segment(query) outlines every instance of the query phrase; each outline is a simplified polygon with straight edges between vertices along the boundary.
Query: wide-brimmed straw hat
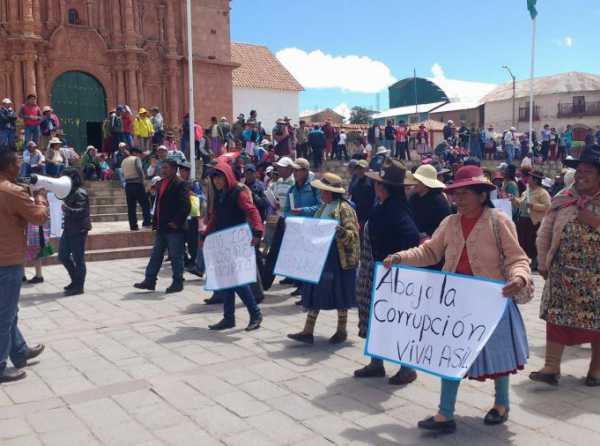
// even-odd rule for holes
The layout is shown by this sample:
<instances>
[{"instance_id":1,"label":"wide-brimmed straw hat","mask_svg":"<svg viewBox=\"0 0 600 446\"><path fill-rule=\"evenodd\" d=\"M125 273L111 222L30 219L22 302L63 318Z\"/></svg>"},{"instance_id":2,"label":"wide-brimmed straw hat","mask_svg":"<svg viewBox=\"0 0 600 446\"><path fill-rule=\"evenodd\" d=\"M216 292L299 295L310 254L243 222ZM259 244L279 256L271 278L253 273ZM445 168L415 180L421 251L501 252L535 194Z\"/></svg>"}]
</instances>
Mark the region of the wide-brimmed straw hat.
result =
<instances>
[{"instance_id":1,"label":"wide-brimmed straw hat","mask_svg":"<svg viewBox=\"0 0 600 446\"><path fill-rule=\"evenodd\" d=\"M446 191L452 191L461 188L472 186L484 186L491 191L496 189L495 185L491 183L489 179L485 176L481 167L470 165L459 168L454 177L454 182L446 187Z\"/></svg>"},{"instance_id":2,"label":"wide-brimmed straw hat","mask_svg":"<svg viewBox=\"0 0 600 446\"><path fill-rule=\"evenodd\" d=\"M377 148L376 155L387 154L391 153L389 152L391 151L387 149L383 146L380 146Z\"/></svg>"},{"instance_id":3,"label":"wide-brimmed straw hat","mask_svg":"<svg viewBox=\"0 0 600 446\"><path fill-rule=\"evenodd\" d=\"M430 188L437 189L443 189L447 186L441 181L437 179L438 173L435 167L431 165L421 165L412 175L413 178L426 186Z\"/></svg>"},{"instance_id":4,"label":"wide-brimmed straw hat","mask_svg":"<svg viewBox=\"0 0 600 446\"><path fill-rule=\"evenodd\" d=\"M57 137L53 137L49 140L49 144L52 145L57 144L61 144L62 146L62 141L58 138Z\"/></svg>"},{"instance_id":5,"label":"wide-brimmed straw hat","mask_svg":"<svg viewBox=\"0 0 600 446\"><path fill-rule=\"evenodd\" d=\"M346 192L342 184L342 178L337 175L333 173L328 172L323 175L322 179L315 180L311 182L312 186L318 189L342 194Z\"/></svg>"},{"instance_id":6,"label":"wide-brimmed straw hat","mask_svg":"<svg viewBox=\"0 0 600 446\"><path fill-rule=\"evenodd\" d=\"M585 148L578 159L565 159L563 164L571 168L576 168L581 163L586 163L595 165L600 167L600 145L592 145Z\"/></svg>"},{"instance_id":7,"label":"wide-brimmed straw hat","mask_svg":"<svg viewBox=\"0 0 600 446\"><path fill-rule=\"evenodd\" d=\"M405 181L406 173L406 168L404 164L395 160L386 160L383 165L380 171L376 172L367 172L365 175L375 181L395 186L403 186Z\"/></svg>"}]
</instances>

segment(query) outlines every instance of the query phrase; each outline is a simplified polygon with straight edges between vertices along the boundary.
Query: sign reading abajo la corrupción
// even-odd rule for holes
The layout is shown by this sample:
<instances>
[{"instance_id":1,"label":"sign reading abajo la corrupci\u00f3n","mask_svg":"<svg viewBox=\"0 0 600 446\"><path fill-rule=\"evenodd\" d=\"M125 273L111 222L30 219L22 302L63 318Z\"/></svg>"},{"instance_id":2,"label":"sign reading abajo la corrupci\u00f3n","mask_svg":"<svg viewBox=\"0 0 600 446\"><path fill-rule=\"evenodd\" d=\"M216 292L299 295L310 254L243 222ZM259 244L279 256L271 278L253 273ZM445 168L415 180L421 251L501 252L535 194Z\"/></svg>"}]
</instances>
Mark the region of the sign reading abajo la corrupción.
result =
<instances>
[{"instance_id":1,"label":"sign reading abajo la corrupci\u00f3n","mask_svg":"<svg viewBox=\"0 0 600 446\"><path fill-rule=\"evenodd\" d=\"M411 267L399 266L388 269L378 262L375 269L368 335L364 354L424 371L446 379L459 380L463 378L493 333L507 308L507 299L502 296L503 282L480 278Z\"/></svg>"}]
</instances>

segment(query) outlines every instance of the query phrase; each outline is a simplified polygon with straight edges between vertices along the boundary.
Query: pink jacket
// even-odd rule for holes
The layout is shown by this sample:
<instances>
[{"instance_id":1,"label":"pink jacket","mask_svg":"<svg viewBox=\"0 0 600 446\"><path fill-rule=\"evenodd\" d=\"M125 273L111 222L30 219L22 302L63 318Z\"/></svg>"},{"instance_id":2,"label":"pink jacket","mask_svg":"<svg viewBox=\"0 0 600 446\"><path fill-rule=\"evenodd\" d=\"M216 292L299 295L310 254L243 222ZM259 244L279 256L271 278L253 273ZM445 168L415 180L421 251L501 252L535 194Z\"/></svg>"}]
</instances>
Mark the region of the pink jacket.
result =
<instances>
[{"instance_id":1,"label":"pink jacket","mask_svg":"<svg viewBox=\"0 0 600 446\"><path fill-rule=\"evenodd\" d=\"M543 270L549 271L552 262L559 248L561 240L561 235L566 224L573 221L577 218L578 206L585 206L597 215L600 215L600 196L595 197L586 201L573 188L562 191L553 198L551 207L544 218L539 229L536 242L540 267Z\"/></svg>"},{"instance_id":2,"label":"pink jacket","mask_svg":"<svg viewBox=\"0 0 600 446\"><path fill-rule=\"evenodd\" d=\"M464 239L459 215L451 215L445 218L429 240L420 246L398 253L400 256L399 263L419 267L437 264L444 258L444 271L455 272L456 268L465 245L466 247L473 275L499 280L511 280L518 277L523 279L526 283L530 283L531 279L530 261L519 244L515 224L501 212L487 208L483 213L471 232L467 240ZM505 269L508 277L503 277L500 256L493 228L492 217L492 212L497 213L498 229L505 258Z\"/></svg>"}]
</instances>

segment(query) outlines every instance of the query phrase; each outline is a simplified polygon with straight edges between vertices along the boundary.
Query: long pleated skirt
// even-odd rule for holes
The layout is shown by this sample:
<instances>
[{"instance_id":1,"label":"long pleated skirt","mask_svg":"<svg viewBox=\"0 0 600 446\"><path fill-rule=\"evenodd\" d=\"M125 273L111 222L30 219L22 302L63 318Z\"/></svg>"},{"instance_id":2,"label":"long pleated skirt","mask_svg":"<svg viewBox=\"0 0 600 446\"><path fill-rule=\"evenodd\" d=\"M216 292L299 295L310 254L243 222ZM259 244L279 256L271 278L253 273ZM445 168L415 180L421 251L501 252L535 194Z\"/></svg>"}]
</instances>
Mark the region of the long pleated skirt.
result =
<instances>
[{"instance_id":1,"label":"long pleated skirt","mask_svg":"<svg viewBox=\"0 0 600 446\"><path fill-rule=\"evenodd\" d=\"M520 311L511 298L506 310L496 329L485 346L480 353L466 375L469 378L483 381L487 379L493 379L516 373L524 368L529 356L528 340L524 323Z\"/></svg>"}]
</instances>

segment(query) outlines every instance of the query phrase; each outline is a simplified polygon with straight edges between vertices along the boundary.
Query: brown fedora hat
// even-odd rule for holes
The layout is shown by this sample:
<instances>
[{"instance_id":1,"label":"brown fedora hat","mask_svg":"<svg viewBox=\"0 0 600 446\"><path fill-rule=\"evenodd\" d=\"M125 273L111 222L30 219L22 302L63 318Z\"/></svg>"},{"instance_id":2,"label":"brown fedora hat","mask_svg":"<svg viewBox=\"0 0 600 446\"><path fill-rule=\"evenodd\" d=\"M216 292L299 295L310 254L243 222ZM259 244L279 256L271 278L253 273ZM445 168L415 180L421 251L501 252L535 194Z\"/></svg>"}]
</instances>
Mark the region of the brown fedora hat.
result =
<instances>
[{"instance_id":1,"label":"brown fedora hat","mask_svg":"<svg viewBox=\"0 0 600 446\"><path fill-rule=\"evenodd\" d=\"M380 182L394 186L403 186L406 174L406 168L404 164L398 161L387 159L384 163L380 171L378 172L367 172L365 175L375 181Z\"/></svg>"}]
</instances>

